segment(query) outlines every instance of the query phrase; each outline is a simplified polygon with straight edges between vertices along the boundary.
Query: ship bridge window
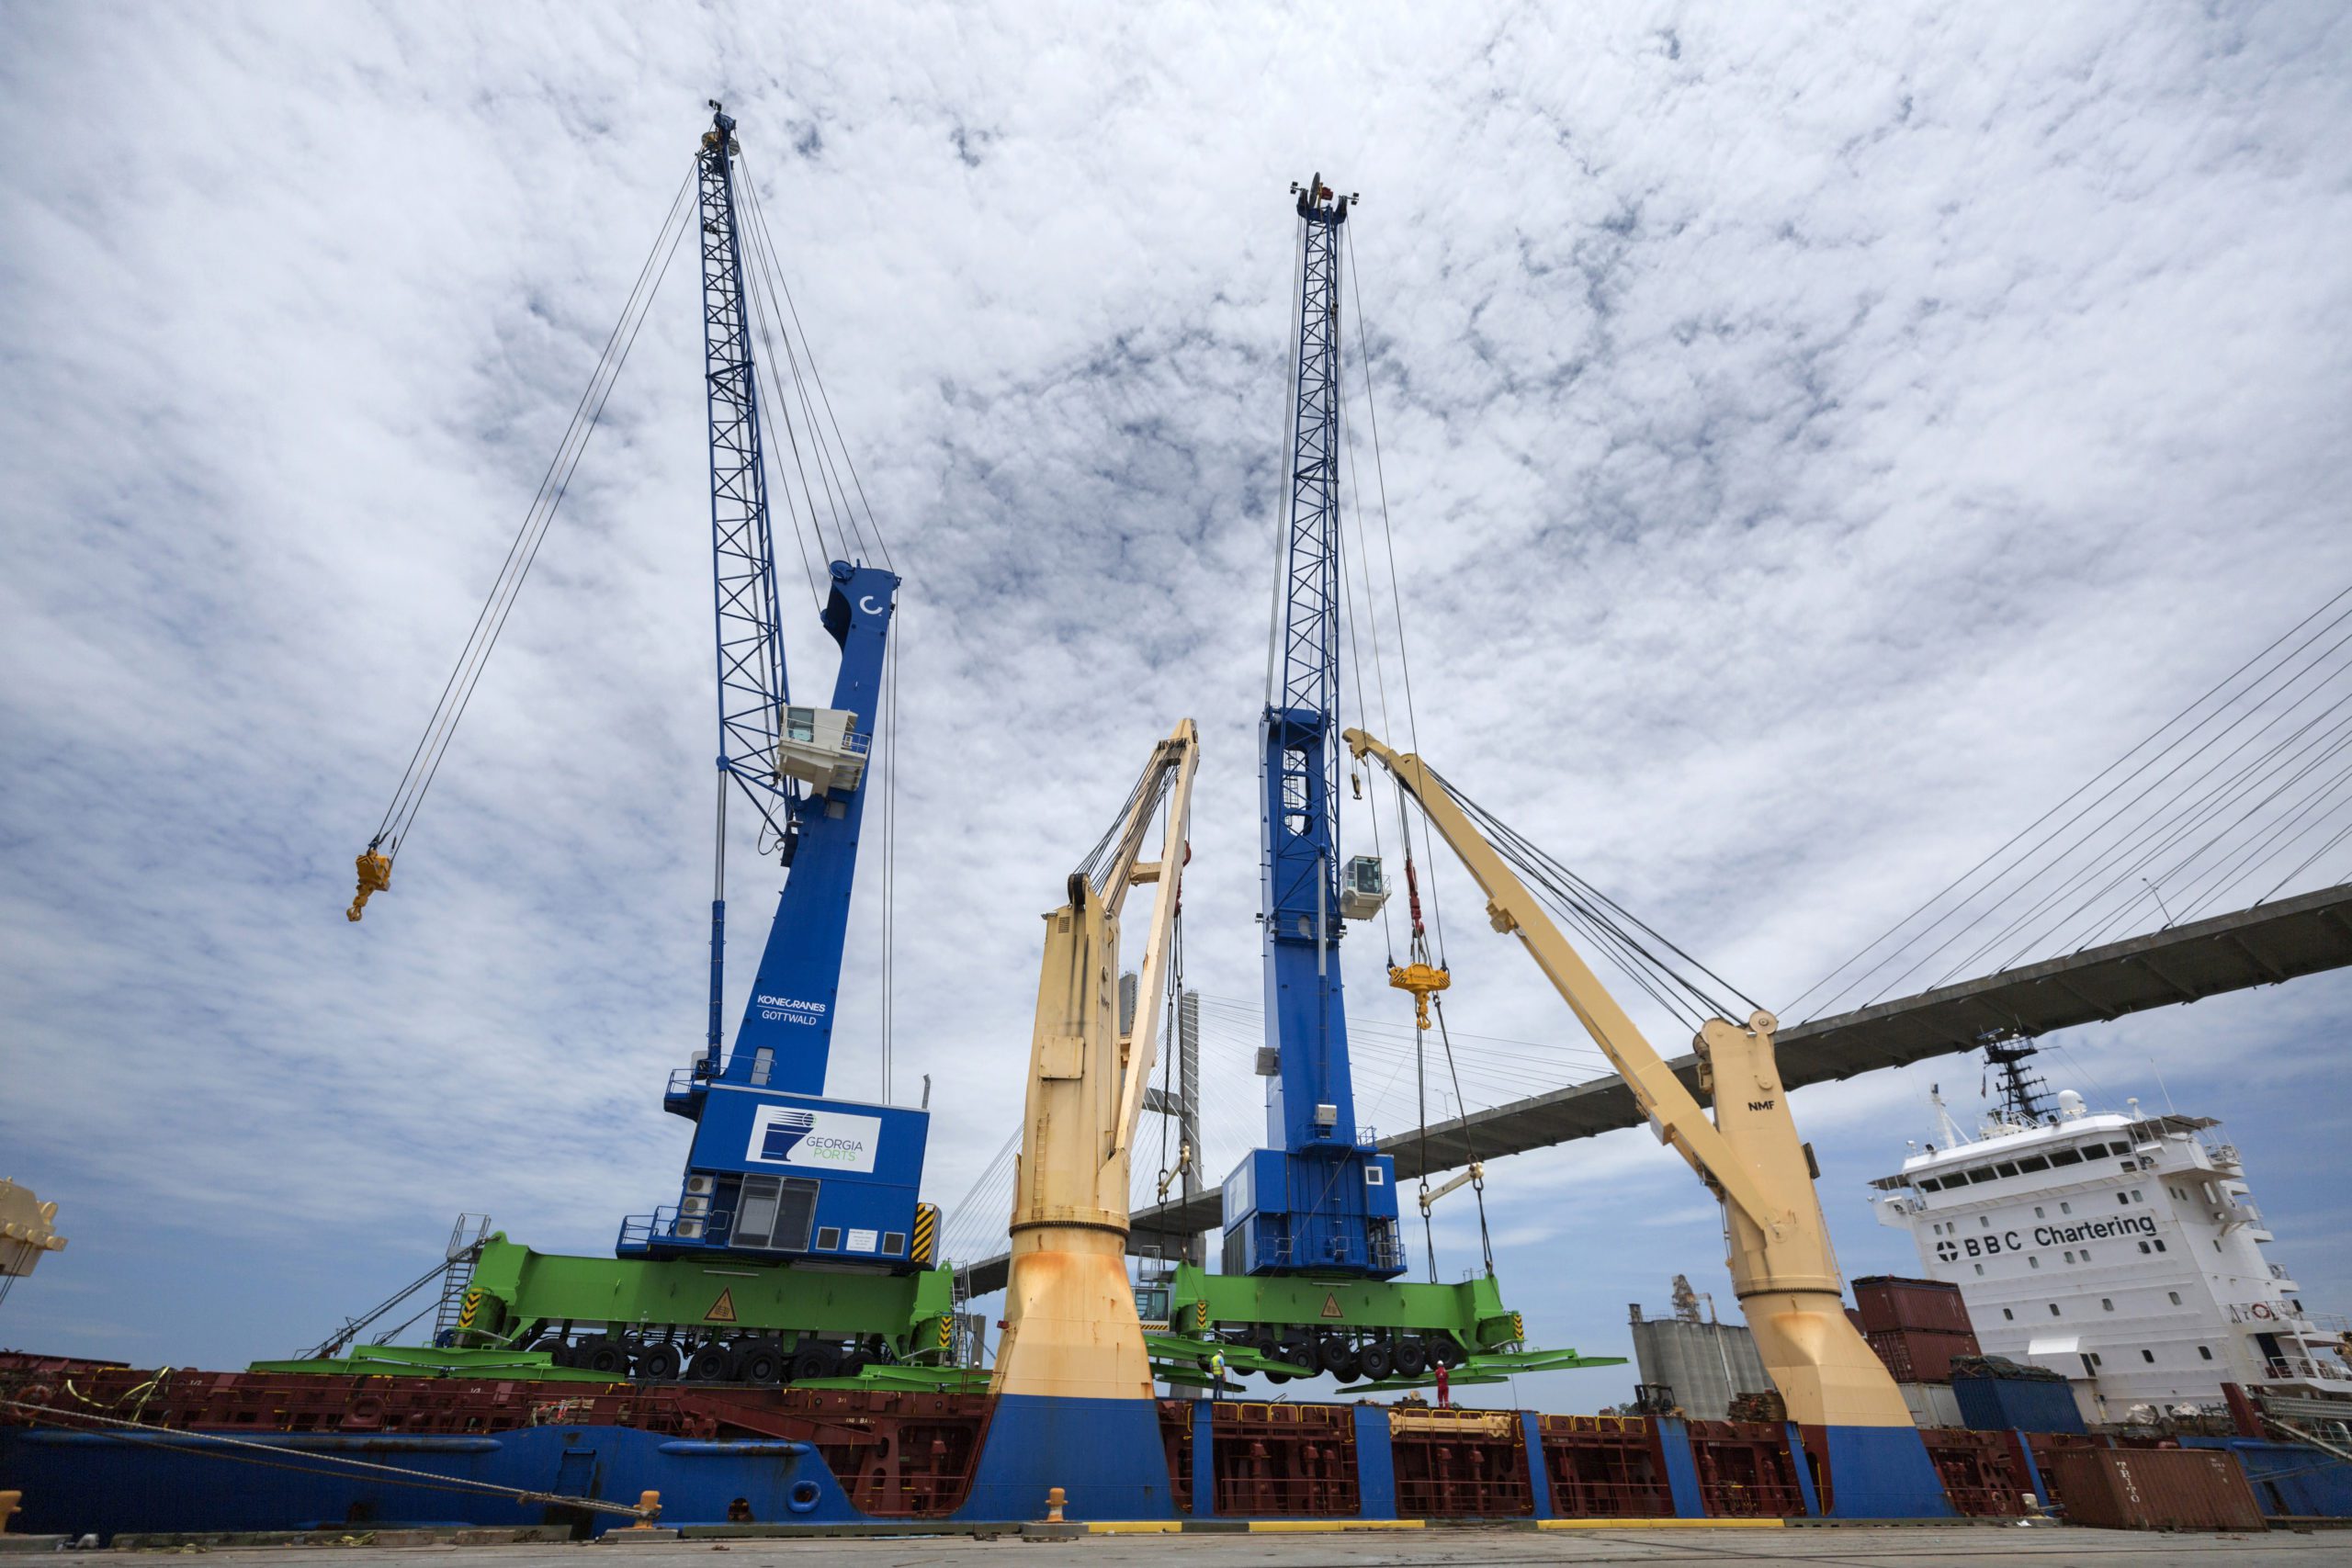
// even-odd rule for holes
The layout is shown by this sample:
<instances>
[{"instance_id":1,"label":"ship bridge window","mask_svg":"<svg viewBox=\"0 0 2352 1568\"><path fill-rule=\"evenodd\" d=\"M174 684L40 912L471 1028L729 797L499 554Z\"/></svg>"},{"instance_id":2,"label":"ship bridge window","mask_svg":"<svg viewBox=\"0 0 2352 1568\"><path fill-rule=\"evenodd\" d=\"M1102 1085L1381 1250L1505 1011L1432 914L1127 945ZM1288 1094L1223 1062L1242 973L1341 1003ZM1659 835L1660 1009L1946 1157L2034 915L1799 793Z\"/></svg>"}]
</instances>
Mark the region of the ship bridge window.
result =
<instances>
[{"instance_id":1,"label":"ship bridge window","mask_svg":"<svg viewBox=\"0 0 2352 1568\"><path fill-rule=\"evenodd\" d=\"M2036 1156L2023 1158L2018 1162L2020 1171L2030 1173L2042 1171L2049 1168L2050 1161L2042 1156Z\"/></svg>"},{"instance_id":2,"label":"ship bridge window","mask_svg":"<svg viewBox=\"0 0 2352 1568\"><path fill-rule=\"evenodd\" d=\"M2173 1291L2166 1292L2171 1305L2178 1306L2182 1304L2182 1299L2178 1292Z\"/></svg>"},{"instance_id":3,"label":"ship bridge window","mask_svg":"<svg viewBox=\"0 0 2352 1568\"><path fill-rule=\"evenodd\" d=\"M2062 1214L2071 1214L2071 1205L2070 1201L2062 1201L2060 1206Z\"/></svg>"},{"instance_id":4,"label":"ship bridge window","mask_svg":"<svg viewBox=\"0 0 2352 1568\"><path fill-rule=\"evenodd\" d=\"M2048 1304L2051 1314L2054 1317L2058 1317L2062 1315L2060 1305L2054 1302Z\"/></svg>"},{"instance_id":5,"label":"ship bridge window","mask_svg":"<svg viewBox=\"0 0 2352 1568\"><path fill-rule=\"evenodd\" d=\"M1965 1179L1972 1184L1981 1183L1994 1179L1994 1173L1990 1168L1980 1167L1972 1168L1965 1172Z\"/></svg>"},{"instance_id":6,"label":"ship bridge window","mask_svg":"<svg viewBox=\"0 0 2352 1568\"><path fill-rule=\"evenodd\" d=\"M2014 1310L2004 1306L2002 1310L2004 1321L2014 1321Z\"/></svg>"},{"instance_id":7,"label":"ship bridge window","mask_svg":"<svg viewBox=\"0 0 2352 1568\"><path fill-rule=\"evenodd\" d=\"M2155 1359L2151 1349L2143 1348L2142 1352L2144 1363L2154 1364Z\"/></svg>"},{"instance_id":8,"label":"ship bridge window","mask_svg":"<svg viewBox=\"0 0 2352 1568\"><path fill-rule=\"evenodd\" d=\"M2201 1359L2210 1362L2214 1359L2211 1347L2200 1345L2198 1349Z\"/></svg>"},{"instance_id":9,"label":"ship bridge window","mask_svg":"<svg viewBox=\"0 0 2352 1568\"><path fill-rule=\"evenodd\" d=\"M1916 1184L1920 1190L1924 1191L1932 1192L1940 1190L1943 1185L1940 1180L1931 1178L1922 1178Z\"/></svg>"},{"instance_id":10,"label":"ship bridge window","mask_svg":"<svg viewBox=\"0 0 2352 1568\"><path fill-rule=\"evenodd\" d=\"M2038 1219L2046 1217L2044 1207L2037 1205L2034 1209L2034 1216Z\"/></svg>"},{"instance_id":11,"label":"ship bridge window","mask_svg":"<svg viewBox=\"0 0 2352 1568\"><path fill-rule=\"evenodd\" d=\"M2054 1151L2050 1157L2050 1162L2054 1167L2069 1166L2081 1163L2083 1156L2072 1149Z\"/></svg>"},{"instance_id":12,"label":"ship bridge window","mask_svg":"<svg viewBox=\"0 0 2352 1568\"><path fill-rule=\"evenodd\" d=\"M2040 1266L2039 1256L2029 1254L2029 1265L2030 1269L2038 1269Z\"/></svg>"},{"instance_id":13,"label":"ship bridge window","mask_svg":"<svg viewBox=\"0 0 2352 1568\"><path fill-rule=\"evenodd\" d=\"M2013 1162L2002 1162L1996 1165L1995 1170L1997 1175L2003 1177L2011 1177L2018 1174L2018 1166Z\"/></svg>"},{"instance_id":14,"label":"ship bridge window","mask_svg":"<svg viewBox=\"0 0 2352 1568\"><path fill-rule=\"evenodd\" d=\"M2101 1298L2101 1306L2103 1311L2111 1313L2115 1310L2113 1301L2109 1298Z\"/></svg>"}]
</instances>

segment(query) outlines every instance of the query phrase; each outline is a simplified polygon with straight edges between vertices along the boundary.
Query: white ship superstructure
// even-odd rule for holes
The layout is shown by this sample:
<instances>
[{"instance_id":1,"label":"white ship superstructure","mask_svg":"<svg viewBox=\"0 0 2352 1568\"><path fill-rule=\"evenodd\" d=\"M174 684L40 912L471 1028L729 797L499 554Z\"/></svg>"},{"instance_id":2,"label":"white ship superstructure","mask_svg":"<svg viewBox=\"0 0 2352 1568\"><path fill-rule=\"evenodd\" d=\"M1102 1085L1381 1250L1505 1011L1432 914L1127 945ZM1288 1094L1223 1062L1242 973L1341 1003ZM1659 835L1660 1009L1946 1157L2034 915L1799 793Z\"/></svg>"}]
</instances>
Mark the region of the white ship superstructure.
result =
<instances>
[{"instance_id":1,"label":"white ship superstructure","mask_svg":"<svg viewBox=\"0 0 2352 1568\"><path fill-rule=\"evenodd\" d=\"M2018 1095L1972 1139L1962 1134L1938 1100L1939 1140L1905 1159L1899 1173L1873 1181L1881 1222L1911 1231L1925 1276L1958 1284L1984 1352L2053 1369L2086 1388L2095 1407L2119 1420L2133 1406L2219 1405L2224 1381L2245 1385L2290 1382L2352 1393L2352 1373L2341 1359L2341 1324L2312 1320L2288 1269L2264 1253L2273 1237L2252 1197L2237 1149L2212 1137L2214 1120L2177 1114L2092 1113L2076 1093L2061 1092L2056 1114L2044 1116L2013 1071Z\"/></svg>"}]
</instances>

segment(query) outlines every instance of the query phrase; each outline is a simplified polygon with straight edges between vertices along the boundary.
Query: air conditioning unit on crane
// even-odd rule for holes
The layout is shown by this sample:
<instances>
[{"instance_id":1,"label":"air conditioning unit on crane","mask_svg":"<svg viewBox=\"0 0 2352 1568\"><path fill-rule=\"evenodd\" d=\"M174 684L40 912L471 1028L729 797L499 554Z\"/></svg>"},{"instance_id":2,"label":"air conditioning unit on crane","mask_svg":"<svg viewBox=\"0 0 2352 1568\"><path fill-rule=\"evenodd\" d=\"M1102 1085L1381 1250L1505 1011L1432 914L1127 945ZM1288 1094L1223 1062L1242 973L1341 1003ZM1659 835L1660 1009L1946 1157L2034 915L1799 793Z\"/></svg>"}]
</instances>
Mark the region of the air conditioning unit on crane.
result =
<instances>
[{"instance_id":1,"label":"air conditioning unit on crane","mask_svg":"<svg viewBox=\"0 0 2352 1568\"><path fill-rule=\"evenodd\" d=\"M1341 866L1340 907L1342 919L1356 920L1370 919L1379 914L1390 894L1380 857L1361 855L1348 859Z\"/></svg>"},{"instance_id":2,"label":"air conditioning unit on crane","mask_svg":"<svg viewBox=\"0 0 2352 1568\"><path fill-rule=\"evenodd\" d=\"M797 778L821 791L849 791L858 787L867 759L871 737L856 730L857 715L850 711L787 705L780 709L775 771L780 777Z\"/></svg>"},{"instance_id":3,"label":"air conditioning unit on crane","mask_svg":"<svg viewBox=\"0 0 2352 1568\"><path fill-rule=\"evenodd\" d=\"M698 1218L681 1218L674 1224L673 1234L681 1240L700 1240L704 1235L705 1221Z\"/></svg>"}]
</instances>

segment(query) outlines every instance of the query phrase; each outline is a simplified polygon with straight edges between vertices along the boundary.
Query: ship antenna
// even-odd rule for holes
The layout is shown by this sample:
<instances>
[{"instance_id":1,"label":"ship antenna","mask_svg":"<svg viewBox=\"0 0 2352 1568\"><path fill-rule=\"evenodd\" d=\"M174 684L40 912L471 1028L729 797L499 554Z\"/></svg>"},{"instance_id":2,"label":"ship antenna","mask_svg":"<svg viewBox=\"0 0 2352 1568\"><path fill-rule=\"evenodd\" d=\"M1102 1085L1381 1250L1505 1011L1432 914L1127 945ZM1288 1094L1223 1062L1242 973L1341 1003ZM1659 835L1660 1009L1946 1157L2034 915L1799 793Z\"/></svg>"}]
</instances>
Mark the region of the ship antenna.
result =
<instances>
[{"instance_id":1,"label":"ship antenna","mask_svg":"<svg viewBox=\"0 0 2352 1568\"><path fill-rule=\"evenodd\" d=\"M2049 1119L2045 1102L2047 1084L2026 1065L2040 1052L2030 1038L2005 1039L1988 1036L1980 1040L1986 1065L1999 1074L1999 1111L2003 1122L2018 1126L2035 1126Z\"/></svg>"}]
</instances>

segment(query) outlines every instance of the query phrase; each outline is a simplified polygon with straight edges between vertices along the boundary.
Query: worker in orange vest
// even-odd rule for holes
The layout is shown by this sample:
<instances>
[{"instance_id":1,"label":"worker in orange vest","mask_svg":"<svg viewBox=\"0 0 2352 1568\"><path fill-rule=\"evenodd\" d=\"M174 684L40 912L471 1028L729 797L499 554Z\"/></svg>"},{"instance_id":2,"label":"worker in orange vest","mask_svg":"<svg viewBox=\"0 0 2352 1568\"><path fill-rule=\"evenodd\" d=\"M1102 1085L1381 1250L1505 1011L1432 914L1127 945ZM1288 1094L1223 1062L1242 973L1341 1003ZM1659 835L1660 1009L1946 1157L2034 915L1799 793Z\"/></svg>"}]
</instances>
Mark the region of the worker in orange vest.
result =
<instances>
[{"instance_id":1,"label":"worker in orange vest","mask_svg":"<svg viewBox=\"0 0 2352 1568\"><path fill-rule=\"evenodd\" d=\"M1437 1404L1441 1407L1450 1407L1449 1390L1449 1373L1447 1369L1442 1363L1435 1368L1435 1382L1437 1399Z\"/></svg>"}]
</instances>

